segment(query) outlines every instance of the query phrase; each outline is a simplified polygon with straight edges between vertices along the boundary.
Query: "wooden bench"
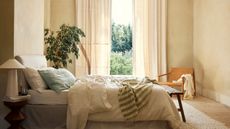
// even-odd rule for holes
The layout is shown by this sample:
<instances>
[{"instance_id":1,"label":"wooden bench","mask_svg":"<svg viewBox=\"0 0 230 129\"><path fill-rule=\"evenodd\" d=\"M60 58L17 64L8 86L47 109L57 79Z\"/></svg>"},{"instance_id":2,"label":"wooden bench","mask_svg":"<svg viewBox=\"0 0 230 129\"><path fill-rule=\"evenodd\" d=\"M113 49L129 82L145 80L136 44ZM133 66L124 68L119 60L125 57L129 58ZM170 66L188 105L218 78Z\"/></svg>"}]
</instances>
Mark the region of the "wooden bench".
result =
<instances>
[{"instance_id":1,"label":"wooden bench","mask_svg":"<svg viewBox=\"0 0 230 129\"><path fill-rule=\"evenodd\" d=\"M174 94L177 98L177 99L179 106L178 110L181 114L181 115L183 122L187 122L186 121L184 113L183 106L181 101L181 97L183 94L184 93L176 89L170 87L166 85L161 85L168 93L170 96L171 98Z\"/></svg>"}]
</instances>

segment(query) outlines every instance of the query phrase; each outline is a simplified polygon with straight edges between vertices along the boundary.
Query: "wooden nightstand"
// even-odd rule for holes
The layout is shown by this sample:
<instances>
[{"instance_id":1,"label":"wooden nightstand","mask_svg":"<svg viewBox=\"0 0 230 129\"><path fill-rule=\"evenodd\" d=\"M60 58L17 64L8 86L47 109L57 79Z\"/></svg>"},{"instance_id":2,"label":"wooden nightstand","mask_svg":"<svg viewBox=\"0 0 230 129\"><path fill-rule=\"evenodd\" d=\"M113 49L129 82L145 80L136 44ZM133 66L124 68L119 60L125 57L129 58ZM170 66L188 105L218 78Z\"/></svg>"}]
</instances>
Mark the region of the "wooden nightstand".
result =
<instances>
[{"instance_id":1,"label":"wooden nightstand","mask_svg":"<svg viewBox=\"0 0 230 129\"><path fill-rule=\"evenodd\" d=\"M11 111L10 114L9 112L5 118L5 120L9 122L10 123L10 127L7 129L24 129L20 124L22 121L26 119L26 118L25 114L21 112L21 108L27 104L27 101L30 96L25 96L21 97L22 99L13 100L9 101L10 100L4 100L4 105L8 107Z\"/></svg>"}]
</instances>

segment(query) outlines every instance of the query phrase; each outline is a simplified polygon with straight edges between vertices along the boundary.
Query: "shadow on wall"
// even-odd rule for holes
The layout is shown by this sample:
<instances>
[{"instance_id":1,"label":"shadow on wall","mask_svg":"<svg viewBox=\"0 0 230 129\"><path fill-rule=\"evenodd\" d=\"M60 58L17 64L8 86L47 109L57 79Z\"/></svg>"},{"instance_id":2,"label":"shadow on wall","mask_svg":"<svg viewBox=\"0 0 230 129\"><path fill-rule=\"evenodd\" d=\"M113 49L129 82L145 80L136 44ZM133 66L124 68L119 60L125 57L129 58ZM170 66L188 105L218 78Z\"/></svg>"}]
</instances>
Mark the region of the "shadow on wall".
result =
<instances>
[{"instance_id":1,"label":"shadow on wall","mask_svg":"<svg viewBox=\"0 0 230 129\"><path fill-rule=\"evenodd\" d=\"M193 64L195 76L196 89L196 93L199 95L202 95L204 88L203 84L204 76L205 72L204 74L204 69L202 63L196 58L194 58L193 63L195 64Z\"/></svg>"}]
</instances>

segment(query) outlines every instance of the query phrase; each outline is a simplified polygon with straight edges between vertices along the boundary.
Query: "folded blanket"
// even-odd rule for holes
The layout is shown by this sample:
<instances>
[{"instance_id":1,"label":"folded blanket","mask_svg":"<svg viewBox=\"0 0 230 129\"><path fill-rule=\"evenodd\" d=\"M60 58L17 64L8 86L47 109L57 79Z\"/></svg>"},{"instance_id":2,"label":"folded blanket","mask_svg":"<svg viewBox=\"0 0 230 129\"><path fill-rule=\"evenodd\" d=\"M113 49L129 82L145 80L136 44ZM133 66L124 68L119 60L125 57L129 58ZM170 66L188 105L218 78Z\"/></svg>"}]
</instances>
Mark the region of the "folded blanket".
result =
<instances>
[{"instance_id":1,"label":"folded blanket","mask_svg":"<svg viewBox=\"0 0 230 129\"><path fill-rule=\"evenodd\" d=\"M192 99L195 92L194 84L192 75L190 74L182 74L180 78L178 80L174 81L172 81L176 83L177 82L182 83L184 79L184 86L183 84L184 88L184 91L185 89L184 94L184 99Z\"/></svg>"},{"instance_id":2,"label":"folded blanket","mask_svg":"<svg viewBox=\"0 0 230 129\"><path fill-rule=\"evenodd\" d=\"M193 78L191 74L184 74L181 76L185 78L184 87L185 92L184 95L184 99L192 99L195 92L193 80Z\"/></svg>"},{"instance_id":3,"label":"folded blanket","mask_svg":"<svg viewBox=\"0 0 230 129\"><path fill-rule=\"evenodd\" d=\"M140 81L136 80L124 80L122 83L122 87L120 87L118 94L119 105L122 113L123 115L126 120L131 120L135 118L138 114L141 109L149 102L149 97L151 93L152 83L148 78L144 78L144 79Z\"/></svg>"}]
</instances>

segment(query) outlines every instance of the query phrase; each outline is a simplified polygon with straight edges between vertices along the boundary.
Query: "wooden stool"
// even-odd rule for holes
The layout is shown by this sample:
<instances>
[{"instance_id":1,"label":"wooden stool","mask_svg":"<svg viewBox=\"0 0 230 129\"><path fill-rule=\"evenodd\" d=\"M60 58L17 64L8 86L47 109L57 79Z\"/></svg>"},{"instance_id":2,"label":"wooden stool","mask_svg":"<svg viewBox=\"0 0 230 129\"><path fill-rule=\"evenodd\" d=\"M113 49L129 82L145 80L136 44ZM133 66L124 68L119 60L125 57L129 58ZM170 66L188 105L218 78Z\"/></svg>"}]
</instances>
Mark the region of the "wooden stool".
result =
<instances>
[{"instance_id":1,"label":"wooden stool","mask_svg":"<svg viewBox=\"0 0 230 129\"><path fill-rule=\"evenodd\" d=\"M24 129L20 124L22 121L26 119L26 118L25 114L20 111L23 106L27 104L27 100L21 100L23 101L13 102L4 101L4 103L7 107L11 109L11 112L5 117L5 121L6 120L10 123L10 127L7 129Z\"/></svg>"}]
</instances>

